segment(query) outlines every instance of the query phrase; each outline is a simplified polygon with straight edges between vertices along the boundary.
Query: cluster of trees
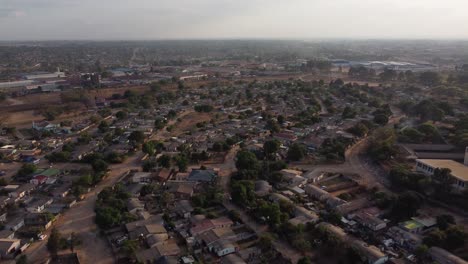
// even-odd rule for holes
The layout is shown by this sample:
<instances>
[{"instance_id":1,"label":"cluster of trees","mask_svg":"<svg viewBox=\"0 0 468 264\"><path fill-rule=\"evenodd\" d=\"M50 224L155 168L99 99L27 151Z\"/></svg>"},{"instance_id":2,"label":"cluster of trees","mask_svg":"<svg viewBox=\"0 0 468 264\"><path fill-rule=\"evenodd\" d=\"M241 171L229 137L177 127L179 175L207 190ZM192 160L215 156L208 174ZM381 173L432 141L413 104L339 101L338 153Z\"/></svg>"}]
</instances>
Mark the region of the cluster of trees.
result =
<instances>
[{"instance_id":1,"label":"cluster of trees","mask_svg":"<svg viewBox=\"0 0 468 264\"><path fill-rule=\"evenodd\" d=\"M124 189L124 185L118 184L113 187L107 187L99 193L95 208L96 216L95 220L97 225L102 229L109 229L120 225L129 222L134 221L137 217L127 212L127 208L126 204L130 196Z\"/></svg>"},{"instance_id":2,"label":"cluster of trees","mask_svg":"<svg viewBox=\"0 0 468 264\"><path fill-rule=\"evenodd\" d=\"M297 143L293 143L288 149L287 155L287 159L291 161L299 161L303 159L306 156L307 152L307 151L304 145L302 144Z\"/></svg>"},{"instance_id":3,"label":"cluster of trees","mask_svg":"<svg viewBox=\"0 0 468 264\"><path fill-rule=\"evenodd\" d=\"M438 101L434 99L425 99L416 104L411 101L403 101L399 103L399 106L407 115L419 117L422 122L431 121L440 121L447 115L454 115L454 111L452 106L447 102L442 101Z\"/></svg>"},{"instance_id":4,"label":"cluster of trees","mask_svg":"<svg viewBox=\"0 0 468 264\"><path fill-rule=\"evenodd\" d=\"M179 171L181 172L185 172L186 171L188 167L189 161L186 154L184 153L178 153L178 154L172 157L166 154L162 155L157 159L152 158L145 160L145 161L142 166L143 167L143 171L148 172L153 170L158 167L170 169L173 165L177 166Z\"/></svg>"},{"instance_id":5,"label":"cluster of trees","mask_svg":"<svg viewBox=\"0 0 468 264\"><path fill-rule=\"evenodd\" d=\"M390 195L384 192L380 192L377 190L372 190L371 198L380 209L386 209L388 213L385 217L392 220L396 223L406 220L410 219L412 217L417 215L418 211L424 203L424 196L414 191L403 191L398 195Z\"/></svg>"},{"instance_id":6,"label":"cluster of trees","mask_svg":"<svg viewBox=\"0 0 468 264\"><path fill-rule=\"evenodd\" d=\"M29 163L25 163L27 164L23 164L21 168L18 171L16 175L16 176L21 177L29 176L37 170L37 166L33 164Z\"/></svg>"},{"instance_id":7,"label":"cluster of trees","mask_svg":"<svg viewBox=\"0 0 468 264\"><path fill-rule=\"evenodd\" d=\"M373 112L374 120L373 118L374 123L378 124L379 125L386 125L388 122L393 113L392 112L389 105L387 104L385 104L377 109L377 110Z\"/></svg>"},{"instance_id":8,"label":"cluster of trees","mask_svg":"<svg viewBox=\"0 0 468 264\"><path fill-rule=\"evenodd\" d=\"M204 105L198 105L194 106L194 110L197 112L203 112L208 113L212 111L213 111L214 107L210 105L206 104L202 104Z\"/></svg>"},{"instance_id":9,"label":"cluster of trees","mask_svg":"<svg viewBox=\"0 0 468 264\"><path fill-rule=\"evenodd\" d=\"M254 217L255 217L262 222L264 222L273 227L277 227L289 220L290 216L287 212L293 210L294 206L290 203L285 201L280 200L278 203L268 201L266 200L260 199L256 201L255 210L252 210Z\"/></svg>"},{"instance_id":10,"label":"cluster of trees","mask_svg":"<svg viewBox=\"0 0 468 264\"><path fill-rule=\"evenodd\" d=\"M238 135L232 137L228 138L227 138L223 141L219 141L214 143L212 147L212 151L219 152L224 152L229 151L232 147L234 145L240 142L241 140L241 139Z\"/></svg>"},{"instance_id":11,"label":"cluster of trees","mask_svg":"<svg viewBox=\"0 0 468 264\"><path fill-rule=\"evenodd\" d=\"M378 78L379 80L383 82L398 81L410 83L417 83L422 84L428 86L434 86L438 85L442 83L442 79L438 72L428 71L417 74L410 70L403 72L398 72L395 70L389 68L385 68L382 72L377 75L376 70L362 66L357 67L351 67L348 73L349 76L353 78L365 80L370 80ZM465 76L462 72L461 74L457 74L457 77L453 76L449 78L459 82L464 80Z\"/></svg>"},{"instance_id":12,"label":"cluster of trees","mask_svg":"<svg viewBox=\"0 0 468 264\"><path fill-rule=\"evenodd\" d=\"M203 208L207 208L218 205L222 204L224 193L222 189L215 187L210 187L206 188L205 192L196 194L192 198L192 202L196 207Z\"/></svg>"},{"instance_id":13,"label":"cluster of trees","mask_svg":"<svg viewBox=\"0 0 468 264\"><path fill-rule=\"evenodd\" d=\"M294 116L294 120L297 121L296 127L299 127L311 125L315 124L321 121L321 119L319 115L319 111L321 110L320 105L318 105L318 108L314 106L315 107L308 107L307 109L300 112Z\"/></svg>"},{"instance_id":14,"label":"cluster of trees","mask_svg":"<svg viewBox=\"0 0 468 264\"><path fill-rule=\"evenodd\" d=\"M254 182L249 180L235 180L237 181L232 181L231 186L231 197L233 202L241 206L246 207L250 207L254 205L255 205L255 201L256 199L254 189Z\"/></svg>"},{"instance_id":15,"label":"cluster of trees","mask_svg":"<svg viewBox=\"0 0 468 264\"><path fill-rule=\"evenodd\" d=\"M163 129L166 125L167 124L167 120L163 118L156 118L155 120L155 124L154 124L156 129L159 130Z\"/></svg>"},{"instance_id":16,"label":"cluster of trees","mask_svg":"<svg viewBox=\"0 0 468 264\"><path fill-rule=\"evenodd\" d=\"M446 229L441 229L439 228L428 233L423 239L423 243L429 247L435 246L447 249L447 250L452 251L464 246L468 235L463 227L454 225L455 223L453 217L446 215L442 215L444 216L439 216L437 220L442 222Z\"/></svg>"},{"instance_id":17,"label":"cluster of trees","mask_svg":"<svg viewBox=\"0 0 468 264\"><path fill-rule=\"evenodd\" d=\"M148 141L142 144L142 151L150 156L154 156L156 154L161 152L164 148L164 144L162 142L151 140L153 141Z\"/></svg>"},{"instance_id":18,"label":"cluster of trees","mask_svg":"<svg viewBox=\"0 0 468 264\"><path fill-rule=\"evenodd\" d=\"M375 77L376 73L377 72L373 69L364 67L365 66L360 66L358 67L351 67L348 72L348 75L353 78L365 80L373 79Z\"/></svg>"},{"instance_id":19,"label":"cluster of trees","mask_svg":"<svg viewBox=\"0 0 468 264\"><path fill-rule=\"evenodd\" d=\"M454 135L451 139L451 140L455 145L461 149L465 149L466 146L468 146L468 115L463 115L465 116L460 117L458 121L455 124Z\"/></svg>"},{"instance_id":20,"label":"cluster of trees","mask_svg":"<svg viewBox=\"0 0 468 264\"><path fill-rule=\"evenodd\" d=\"M398 139L400 142L409 143L414 143L418 144L421 143L431 143L438 144L444 142L437 128L433 124L426 122L414 128L411 127L405 128L399 132Z\"/></svg>"},{"instance_id":21,"label":"cluster of trees","mask_svg":"<svg viewBox=\"0 0 468 264\"><path fill-rule=\"evenodd\" d=\"M310 234L312 227L309 225L305 226L301 224L295 226L290 223L286 221L279 226L276 231L280 237L285 238L291 246L295 248L304 254L312 249L312 245L310 241L312 240L312 236ZM297 263L311 263L309 258L303 258Z\"/></svg>"},{"instance_id":22,"label":"cluster of trees","mask_svg":"<svg viewBox=\"0 0 468 264\"><path fill-rule=\"evenodd\" d=\"M258 160L256 155L252 152L246 150L242 150L237 153L236 158L236 167L238 171L237 172L235 176L235 178L245 180L256 180L259 175L259 174L261 167L260 161Z\"/></svg>"},{"instance_id":23,"label":"cluster of trees","mask_svg":"<svg viewBox=\"0 0 468 264\"><path fill-rule=\"evenodd\" d=\"M324 140L319 149L318 153L327 159L327 160L334 161L343 161L345 158L345 152L348 147L352 144L353 144L353 140L343 137L338 137L334 138L328 138Z\"/></svg>"},{"instance_id":24,"label":"cluster of trees","mask_svg":"<svg viewBox=\"0 0 468 264\"><path fill-rule=\"evenodd\" d=\"M373 127L373 124L370 122L365 121L361 121L357 123L346 131L358 137L363 137L367 135Z\"/></svg>"},{"instance_id":25,"label":"cluster of trees","mask_svg":"<svg viewBox=\"0 0 468 264\"><path fill-rule=\"evenodd\" d=\"M375 130L371 136L370 139L368 151L369 156L374 158L374 159L382 161L391 159L397 152L395 145L397 136L393 128L382 127Z\"/></svg>"},{"instance_id":26,"label":"cluster of trees","mask_svg":"<svg viewBox=\"0 0 468 264\"><path fill-rule=\"evenodd\" d=\"M67 162L71 160L71 153L66 151L61 151L57 152L54 152L47 155L44 157L50 162L55 162L53 163L60 162Z\"/></svg>"},{"instance_id":27,"label":"cluster of trees","mask_svg":"<svg viewBox=\"0 0 468 264\"><path fill-rule=\"evenodd\" d=\"M356 109L353 108L349 106L346 106L343 110L342 115L342 119L351 119L356 117L357 113Z\"/></svg>"},{"instance_id":28,"label":"cluster of trees","mask_svg":"<svg viewBox=\"0 0 468 264\"><path fill-rule=\"evenodd\" d=\"M66 249L70 249L73 254L75 247L75 246L79 244L80 242L74 232L72 232L69 239L68 240L54 227L51 232L48 240L46 246L52 258L52 259L56 259L58 255L58 251Z\"/></svg>"},{"instance_id":29,"label":"cluster of trees","mask_svg":"<svg viewBox=\"0 0 468 264\"><path fill-rule=\"evenodd\" d=\"M389 180L393 186L399 189L406 189L421 192L423 192L427 190L430 184L430 178L422 174L412 171L411 168L401 165L392 167L389 173Z\"/></svg>"},{"instance_id":30,"label":"cluster of trees","mask_svg":"<svg viewBox=\"0 0 468 264\"><path fill-rule=\"evenodd\" d=\"M267 129L271 131L272 133L276 133L280 131L281 129L281 128L277 120L273 118L269 118L266 123L265 125L265 129Z\"/></svg>"}]
</instances>

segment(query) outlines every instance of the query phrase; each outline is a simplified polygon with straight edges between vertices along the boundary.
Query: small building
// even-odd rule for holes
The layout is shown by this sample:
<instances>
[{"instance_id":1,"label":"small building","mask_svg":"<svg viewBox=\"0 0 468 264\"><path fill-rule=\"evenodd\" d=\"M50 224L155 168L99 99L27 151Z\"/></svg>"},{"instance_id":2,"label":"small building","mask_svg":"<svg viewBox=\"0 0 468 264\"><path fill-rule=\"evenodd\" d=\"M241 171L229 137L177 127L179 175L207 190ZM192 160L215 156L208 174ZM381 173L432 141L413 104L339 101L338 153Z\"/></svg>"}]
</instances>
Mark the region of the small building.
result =
<instances>
[{"instance_id":1,"label":"small building","mask_svg":"<svg viewBox=\"0 0 468 264\"><path fill-rule=\"evenodd\" d=\"M189 181L195 182L199 182L210 183L214 181L217 175L215 171L213 170L192 170L187 179Z\"/></svg>"},{"instance_id":2,"label":"small building","mask_svg":"<svg viewBox=\"0 0 468 264\"><path fill-rule=\"evenodd\" d=\"M135 183L146 184L151 183L152 179L152 173L148 172L136 172L132 177L132 182Z\"/></svg>"},{"instance_id":3,"label":"small building","mask_svg":"<svg viewBox=\"0 0 468 264\"><path fill-rule=\"evenodd\" d=\"M422 216L418 217L412 217L411 220L406 221L399 224L400 227L406 231L407 231L414 234L419 234L432 228L436 226L436 219L432 217Z\"/></svg>"},{"instance_id":4,"label":"small building","mask_svg":"<svg viewBox=\"0 0 468 264\"><path fill-rule=\"evenodd\" d=\"M144 203L137 198L130 198L127 204L127 209L130 213L135 214L140 211L144 211L145 210L145 206Z\"/></svg>"},{"instance_id":5,"label":"small building","mask_svg":"<svg viewBox=\"0 0 468 264\"><path fill-rule=\"evenodd\" d=\"M0 232L0 239L13 239L15 235L15 231L9 230L3 230L1 231Z\"/></svg>"},{"instance_id":6,"label":"small building","mask_svg":"<svg viewBox=\"0 0 468 264\"><path fill-rule=\"evenodd\" d=\"M53 199L39 199L32 202L32 203L27 206L26 210L31 213L38 213L43 212L47 205L50 205L53 201Z\"/></svg>"},{"instance_id":7,"label":"small building","mask_svg":"<svg viewBox=\"0 0 468 264\"><path fill-rule=\"evenodd\" d=\"M167 243L161 244L161 243L156 245L156 247L158 251L161 256L176 256L180 255L181 251L177 244L174 242L169 242L171 243Z\"/></svg>"},{"instance_id":8,"label":"small building","mask_svg":"<svg viewBox=\"0 0 468 264\"><path fill-rule=\"evenodd\" d=\"M16 231L18 230L25 225L25 221L22 217L18 217L9 221L5 224L5 229L12 230L12 231Z\"/></svg>"},{"instance_id":9,"label":"small building","mask_svg":"<svg viewBox=\"0 0 468 264\"><path fill-rule=\"evenodd\" d=\"M351 245L366 262L366 263L371 264L382 264L387 262L389 258L389 257L378 248L376 246L370 245L361 240L353 240L351 244Z\"/></svg>"},{"instance_id":10,"label":"small building","mask_svg":"<svg viewBox=\"0 0 468 264\"><path fill-rule=\"evenodd\" d=\"M387 226L386 222L382 220L379 218L367 213L363 212L359 212L351 216L350 218L359 224L375 232L383 229Z\"/></svg>"},{"instance_id":11,"label":"small building","mask_svg":"<svg viewBox=\"0 0 468 264\"><path fill-rule=\"evenodd\" d=\"M233 244L229 242L225 241L218 241L213 244L212 250L218 257L222 257L229 254L233 253L237 251L237 247Z\"/></svg>"},{"instance_id":12,"label":"small building","mask_svg":"<svg viewBox=\"0 0 468 264\"><path fill-rule=\"evenodd\" d=\"M260 197L262 197L267 195L272 192L272 187L268 182L263 180L260 180L255 182L255 194Z\"/></svg>"},{"instance_id":13,"label":"small building","mask_svg":"<svg viewBox=\"0 0 468 264\"><path fill-rule=\"evenodd\" d=\"M54 132L61 127L60 126L59 124L54 124L47 121L43 121L41 122L33 122L32 125L32 129L38 131L43 131Z\"/></svg>"},{"instance_id":14,"label":"small building","mask_svg":"<svg viewBox=\"0 0 468 264\"><path fill-rule=\"evenodd\" d=\"M217 228L232 227L234 223L233 222L232 220L226 217L221 217L213 219L210 220L213 225Z\"/></svg>"},{"instance_id":15,"label":"small building","mask_svg":"<svg viewBox=\"0 0 468 264\"><path fill-rule=\"evenodd\" d=\"M43 175L35 175L37 176L33 176L33 177L30 181L31 184L38 185L44 184L48 179L48 177Z\"/></svg>"},{"instance_id":16,"label":"small building","mask_svg":"<svg viewBox=\"0 0 468 264\"><path fill-rule=\"evenodd\" d=\"M175 198L178 199L189 199L193 196L195 184L191 182L171 182L167 185L169 185L169 192L173 193Z\"/></svg>"},{"instance_id":17,"label":"small building","mask_svg":"<svg viewBox=\"0 0 468 264\"><path fill-rule=\"evenodd\" d=\"M29 195L30 192L35 189L35 185L30 183L26 183L21 185L13 191L10 192L9 195L12 198L22 198L27 195Z\"/></svg>"},{"instance_id":18,"label":"small building","mask_svg":"<svg viewBox=\"0 0 468 264\"><path fill-rule=\"evenodd\" d=\"M175 212L181 217L188 219L191 217L191 213L195 210L194 209L191 204L190 201L186 200L182 200L175 203Z\"/></svg>"},{"instance_id":19,"label":"small building","mask_svg":"<svg viewBox=\"0 0 468 264\"><path fill-rule=\"evenodd\" d=\"M415 250L422 243L422 239L418 236L404 230L399 227L395 226L393 226L387 230L386 235L388 238L392 239L395 244L402 248L409 250Z\"/></svg>"},{"instance_id":20,"label":"small building","mask_svg":"<svg viewBox=\"0 0 468 264\"><path fill-rule=\"evenodd\" d=\"M19 250L21 242L19 239L0 239L0 259L10 259L14 258L16 252Z\"/></svg>"},{"instance_id":21,"label":"small building","mask_svg":"<svg viewBox=\"0 0 468 264\"><path fill-rule=\"evenodd\" d=\"M424 159L416 159L416 171L421 172L429 176L433 176L436 169L441 169L445 168L451 170L451 175L453 179L453 185L456 189L461 190L465 190L468 186L468 168L466 163L468 163L467 156L465 153L465 165L452 160L446 160Z\"/></svg>"},{"instance_id":22,"label":"small building","mask_svg":"<svg viewBox=\"0 0 468 264\"><path fill-rule=\"evenodd\" d=\"M45 230L52 226L53 220L54 219L51 219L49 214L45 213L28 213L24 219L24 221L25 225L31 227L39 227L44 229Z\"/></svg>"},{"instance_id":23,"label":"small building","mask_svg":"<svg viewBox=\"0 0 468 264\"><path fill-rule=\"evenodd\" d=\"M157 172L156 179L160 182L165 182L169 180L172 173L172 170L165 168L163 168Z\"/></svg>"}]
</instances>

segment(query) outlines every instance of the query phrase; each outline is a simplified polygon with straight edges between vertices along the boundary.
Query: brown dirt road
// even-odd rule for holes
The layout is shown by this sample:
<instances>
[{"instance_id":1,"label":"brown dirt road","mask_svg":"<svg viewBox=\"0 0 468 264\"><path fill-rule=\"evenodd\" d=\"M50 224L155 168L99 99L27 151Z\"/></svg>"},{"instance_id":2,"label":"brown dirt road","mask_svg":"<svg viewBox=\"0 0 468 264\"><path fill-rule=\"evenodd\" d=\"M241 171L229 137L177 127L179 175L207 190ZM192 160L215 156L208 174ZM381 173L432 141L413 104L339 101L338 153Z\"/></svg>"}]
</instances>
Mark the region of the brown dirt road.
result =
<instances>
[{"instance_id":1,"label":"brown dirt road","mask_svg":"<svg viewBox=\"0 0 468 264\"><path fill-rule=\"evenodd\" d=\"M105 264L115 263L114 257L108 244L104 237L99 236L99 231L94 221L95 214L94 209L98 193L107 186L112 186L120 180L121 176L131 169L140 169L140 161L143 155L141 152L131 157L121 164L112 165L110 175L98 184L91 192L87 194L85 199L64 213L57 221L54 225L64 237L68 237L73 231L83 243L76 249L82 263ZM27 249L25 253L28 257L29 263L38 264L45 263L48 257L48 252L46 248L46 241L40 241L34 243Z\"/></svg>"}]
</instances>

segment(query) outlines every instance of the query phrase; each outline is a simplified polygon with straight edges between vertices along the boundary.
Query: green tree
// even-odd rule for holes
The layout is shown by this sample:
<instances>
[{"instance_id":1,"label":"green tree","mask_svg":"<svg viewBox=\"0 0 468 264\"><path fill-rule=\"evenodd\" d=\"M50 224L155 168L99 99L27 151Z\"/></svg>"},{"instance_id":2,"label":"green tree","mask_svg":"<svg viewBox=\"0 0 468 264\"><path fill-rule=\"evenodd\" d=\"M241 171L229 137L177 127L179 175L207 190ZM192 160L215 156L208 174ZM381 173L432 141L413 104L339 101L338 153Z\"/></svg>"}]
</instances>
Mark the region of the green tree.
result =
<instances>
[{"instance_id":1,"label":"green tree","mask_svg":"<svg viewBox=\"0 0 468 264\"><path fill-rule=\"evenodd\" d=\"M74 253L74 250L77 243L77 238L75 232L72 232L70 236L70 240L69 244L71 252Z\"/></svg>"},{"instance_id":2,"label":"green tree","mask_svg":"<svg viewBox=\"0 0 468 264\"><path fill-rule=\"evenodd\" d=\"M104 160L98 159L99 160L95 160L92 164L92 166L93 170L97 173L101 173L104 172L108 170L108 165Z\"/></svg>"},{"instance_id":3,"label":"green tree","mask_svg":"<svg viewBox=\"0 0 468 264\"><path fill-rule=\"evenodd\" d=\"M356 110L350 107L351 106L346 106L343 111L342 114L342 118L345 119L350 119L355 118L357 114Z\"/></svg>"},{"instance_id":4,"label":"green tree","mask_svg":"<svg viewBox=\"0 0 468 264\"><path fill-rule=\"evenodd\" d=\"M297 263L298 264L312 264L312 263L309 257L304 257L300 259L299 260Z\"/></svg>"},{"instance_id":5,"label":"green tree","mask_svg":"<svg viewBox=\"0 0 468 264\"><path fill-rule=\"evenodd\" d=\"M58 252L60 248L60 245L61 235L55 227L52 230L46 245L49 252L54 260L57 256Z\"/></svg>"},{"instance_id":6,"label":"green tree","mask_svg":"<svg viewBox=\"0 0 468 264\"><path fill-rule=\"evenodd\" d=\"M293 143L289 148L287 154L287 158L290 160L294 161L298 161L304 158L306 154L306 150L304 146L300 144L296 143Z\"/></svg>"},{"instance_id":7,"label":"green tree","mask_svg":"<svg viewBox=\"0 0 468 264\"><path fill-rule=\"evenodd\" d=\"M126 119L128 115L127 112L123 111L118 111L116 114L116 118L120 120Z\"/></svg>"},{"instance_id":8,"label":"green tree","mask_svg":"<svg viewBox=\"0 0 468 264\"><path fill-rule=\"evenodd\" d=\"M423 239L423 243L428 246L430 247L435 246L441 246L444 242L446 240L446 236L445 232L438 229L436 229L427 234Z\"/></svg>"},{"instance_id":9,"label":"green tree","mask_svg":"<svg viewBox=\"0 0 468 264\"><path fill-rule=\"evenodd\" d=\"M467 233L464 231L462 227L458 226L451 226L453 227L449 227L446 231L446 239L444 245L444 247L448 249L449 250L453 250L462 247L465 243L467 237Z\"/></svg>"},{"instance_id":10,"label":"green tree","mask_svg":"<svg viewBox=\"0 0 468 264\"><path fill-rule=\"evenodd\" d=\"M167 155L163 155L159 157L157 161L159 166L166 168L170 168L171 164L171 157Z\"/></svg>"},{"instance_id":11,"label":"green tree","mask_svg":"<svg viewBox=\"0 0 468 264\"><path fill-rule=\"evenodd\" d=\"M127 256L130 257L134 257L137 249L138 247L138 241L134 240L127 240L125 241L124 241L122 246L120 250Z\"/></svg>"},{"instance_id":12,"label":"green tree","mask_svg":"<svg viewBox=\"0 0 468 264\"><path fill-rule=\"evenodd\" d=\"M377 124L381 125L385 125L389 122L389 118L387 116L382 114L379 114L374 116L374 120L373 121Z\"/></svg>"},{"instance_id":13,"label":"green tree","mask_svg":"<svg viewBox=\"0 0 468 264\"><path fill-rule=\"evenodd\" d=\"M429 248L425 245L424 244L419 246L418 246L415 251L415 254L418 259L419 260L424 263L425 262L423 262L427 255L427 253Z\"/></svg>"},{"instance_id":14,"label":"green tree","mask_svg":"<svg viewBox=\"0 0 468 264\"><path fill-rule=\"evenodd\" d=\"M16 264L26 264L28 263L27 256L22 254L16 261Z\"/></svg>"},{"instance_id":15,"label":"green tree","mask_svg":"<svg viewBox=\"0 0 468 264\"><path fill-rule=\"evenodd\" d=\"M433 86L437 85L441 83L441 79L440 75L436 72L427 71L420 74L419 79L420 82L425 85L429 86Z\"/></svg>"},{"instance_id":16,"label":"green tree","mask_svg":"<svg viewBox=\"0 0 468 264\"><path fill-rule=\"evenodd\" d=\"M423 201L418 193L409 191L403 193L398 197L393 206L391 212L391 217L397 221L401 221L412 217L416 215L418 210L422 205Z\"/></svg>"},{"instance_id":17,"label":"green tree","mask_svg":"<svg viewBox=\"0 0 468 264\"><path fill-rule=\"evenodd\" d=\"M236 168L239 170L253 170L257 171L259 169L260 165L258 160L254 153L247 151L243 150L238 153L236 157Z\"/></svg>"},{"instance_id":18,"label":"green tree","mask_svg":"<svg viewBox=\"0 0 468 264\"><path fill-rule=\"evenodd\" d=\"M176 164L180 172L186 172L188 167L188 160L185 155L180 154L175 157Z\"/></svg>"},{"instance_id":19,"label":"green tree","mask_svg":"<svg viewBox=\"0 0 468 264\"><path fill-rule=\"evenodd\" d=\"M266 141L263 146L263 149L267 158L270 158L279 151L281 143L277 140L268 140L270 141Z\"/></svg>"},{"instance_id":20,"label":"green tree","mask_svg":"<svg viewBox=\"0 0 468 264\"><path fill-rule=\"evenodd\" d=\"M281 128L278 123L275 119L268 119L267 123L265 127L267 129L274 133L278 132L282 129Z\"/></svg>"},{"instance_id":21,"label":"green tree","mask_svg":"<svg viewBox=\"0 0 468 264\"><path fill-rule=\"evenodd\" d=\"M134 131L130 134L129 139L130 140L139 144L143 143L145 139L145 136L143 132L141 131Z\"/></svg>"},{"instance_id":22,"label":"green tree","mask_svg":"<svg viewBox=\"0 0 468 264\"><path fill-rule=\"evenodd\" d=\"M455 219L452 215L444 214L445 215L441 215L437 216L437 224L440 230L445 230L451 225L455 225Z\"/></svg>"},{"instance_id":23,"label":"green tree","mask_svg":"<svg viewBox=\"0 0 468 264\"><path fill-rule=\"evenodd\" d=\"M98 127L98 128L101 133L105 133L105 132L109 131L109 124L104 120L102 121L101 121Z\"/></svg>"},{"instance_id":24,"label":"green tree","mask_svg":"<svg viewBox=\"0 0 468 264\"><path fill-rule=\"evenodd\" d=\"M350 133L358 137L362 137L366 135L369 131L369 128L362 122L360 122L355 125L347 130Z\"/></svg>"},{"instance_id":25,"label":"green tree","mask_svg":"<svg viewBox=\"0 0 468 264\"><path fill-rule=\"evenodd\" d=\"M150 156L152 156L156 153L156 149L155 144L153 141L149 141L144 143L143 142L142 151Z\"/></svg>"},{"instance_id":26,"label":"green tree","mask_svg":"<svg viewBox=\"0 0 468 264\"><path fill-rule=\"evenodd\" d=\"M27 163L28 164L23 164L22 166L17 173L17 175L21 177L22 176L27 176L33 173L37 170L37 166L33 164Z\"/></svg>"}]
</instances>

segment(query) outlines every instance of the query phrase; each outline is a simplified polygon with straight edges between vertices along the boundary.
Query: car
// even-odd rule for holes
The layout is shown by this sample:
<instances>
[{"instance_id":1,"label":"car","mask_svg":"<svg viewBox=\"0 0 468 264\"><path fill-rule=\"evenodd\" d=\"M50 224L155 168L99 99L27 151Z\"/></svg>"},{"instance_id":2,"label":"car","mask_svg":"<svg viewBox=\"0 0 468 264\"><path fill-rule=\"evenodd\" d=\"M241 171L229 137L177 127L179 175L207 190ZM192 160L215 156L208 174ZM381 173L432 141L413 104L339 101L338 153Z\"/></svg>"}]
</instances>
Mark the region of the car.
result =
<instances>
[{"instance_id":1,"label":"car","mask_svg":"<svg viewBox=\"0 0 468 264\"><path fill-rule=\"evenodd\" d=\"M0 176L5 176L6 174L6 172L2 170L1 172L0 170Z\"/></svg>"},{"instance_id":2,"label":"car","mask_svg":"<svg viewBox=\"0 0 468 264\"><path fill-rule=\"evenodd\" d=\"M45 234L40 235L38 238L40 238L38 239L42 241L46 239L47 237L47 235Z\"/></svg>"}]
</instances>

